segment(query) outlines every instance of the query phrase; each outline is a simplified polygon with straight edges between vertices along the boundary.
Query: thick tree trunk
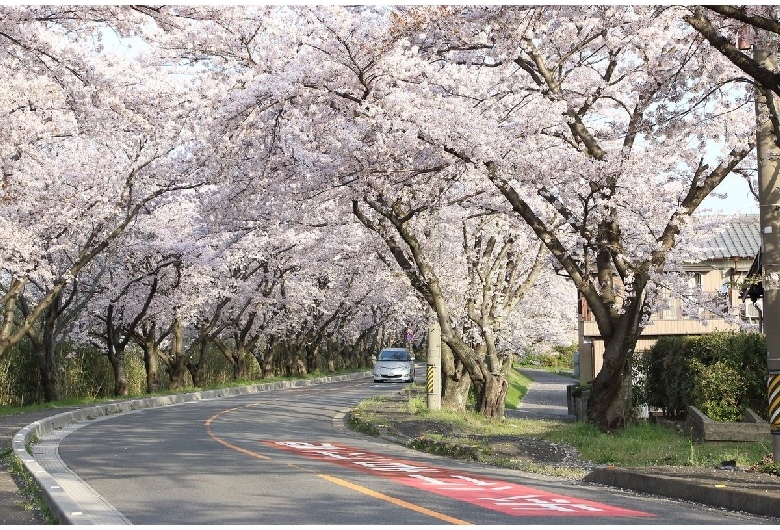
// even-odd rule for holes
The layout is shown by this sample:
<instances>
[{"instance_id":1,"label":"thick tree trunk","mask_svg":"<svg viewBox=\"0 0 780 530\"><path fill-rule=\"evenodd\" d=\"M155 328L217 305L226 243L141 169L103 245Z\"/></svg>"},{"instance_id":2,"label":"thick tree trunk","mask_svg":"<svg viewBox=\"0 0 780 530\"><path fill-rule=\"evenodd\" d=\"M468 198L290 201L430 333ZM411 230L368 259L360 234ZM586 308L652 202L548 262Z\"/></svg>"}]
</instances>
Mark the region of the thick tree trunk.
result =
<instances>
[{"instance_id":1,"label":"thick tree trunk","mask_svg":"<svg viewBox=\"0 0 780 530\"><path fill-rule=\"evenodd\" d=\"M483 336L485 342L476 349L478 356L482 359L486 377L485 393L483 399L484 414L490 418L504 418L505 403L508 386L506 379L506 370L504 364L497 354L494 333L487 323L483 322L481 328Z\"/></svg>"},{"instance_id":2,"label":"thick tree trunk","mask_svg":"<svg viewBox=\"0 0 780 530\"><path fill-rule=\"evenodd\" d=\"M446 343L441 343L441 356L442 408L446 410L460 411L461 412L466 410L468 398L468 394L471 387L471 379L464 365L456 360L452 351Z\"/></svg>"},{"instance_id":3,"label":"thick tree trunk","mask_svg":"<svg viewBox=\"0 0 780 530\"><path fill-rule=\"evenodd\" d=\"M504 418L505 403L508 385L502 373L495 374L489 374L485 381L484 390L482 398L482 411L485 416L492 418Z\"/></svg>"},{"instance_id":4,"label":"thick tree trunk","mask_svg":"<svg viewBox=\"0 0 780 530\"><path fill-rule=\"evenodd\" d=\"M128 385L124 363L125 357L125 350L129 337L122 337L122 328L114 325L114 312L115 308L113 304L108 305L105 323L106 325L106 333L105 337L106 341L106 355L112 368L114 379L114 396L126 396L128 393Z\"/></svg>"},{"instance_id":5,"label":"thick tree trunk","mask_svg":"<svg viewBox=\"0 0 780 530\"><path fill-rule=\"evenodd\" d=\"M27 337L32 343L44 396L46 402L56 401L60 399L55 352L55 342L54 337L56 321L61 313L61 297L57 296L52 303L43 313L41 319L41 330L39 336L33 333L31 328L27 333ZM22 304L23 311L27 317L26 304Z\"/></svg>"},{"instance_id":6,"label":"thick tree trunk","mask_svg":"<svg viewBox=\"0 0 780 530\"><path fill-rule=\"evenodd\" d=\"M506 384L503 374L499 368L493 369L488 362L488 356L482 354L478 351L468 346L447 325L447 333L444 332L444 326L442 326L442 338L452 350L455 358L460 360L468 371L476 393L476 412L490 418L502 419L504 407L497 404L497 400L506 395Z\"/></svg>"},{"instance_id":7,"label":"thick tree trunk","mask_svg":"<svg viewBox=\"0 0 780 530\"><path fill-rule=\"evenodd\" d=\"M186 382L185 376L186 372L185 361L183 355L183 334L180 321L176 320L173 325L173 335L167 365L167 372L169 377L170 389L175 390L184 387Z\"/></svg>"},{"instance_id":8,"label":"thick tree trunk","mask_svg":"<svg viewBox=\"0 0 780 530\"><path fill-rule=\"evenodd\" d=\"M117 347L109 357L110 364L111 364L115 380L114 387L114 395L118 397L128 395L128 384L125 366L125 352L124 345L120 347Z\"/></svg>"},{"instance_id":9,"label":"thick tree trunk","mask_svg":"<svg viewBox=\"0 0 780 530\"><path fill-rule=\"evenodd\" d=\"M158 358L156 339L156 326L153 325L149 331L144 337L141 347L144 353L144 363L146 374L146 381L147 393L153 394L159 391L162 385L161 377L159 373Z\"/></svg>"},{"instance_id":10,"label":"thick tree trunk","mask_svg":"<svg viewBox=\"0 0 780 530\"><path fill-rule=\"evenodd\" d=\"M41 384L46 402L58 401L60 397L57 380L57 374L53 342L48 345L45 336L43 341L32 341L33 343Z\"/></svg>"},{"instance_id":11,"label":"thick tree trunk","mask_svg":"<svg viewBox=\"0 0 780 530\"><path fill-rule=\"evenodd\" d=\"M207 362L206 364L208 343L204 337L195 344L191 345L190 350L191 352L197 345L198 349L198 355L195 362L185 362L185 365L190 373L194 386L199 387L204 387L207 383ZM193 358L191 354L189 358Z\"/></svg>"},{"instance_id":12,"label":"thick tree trunk","mask_svg":"<svg viewBox=\"0 0 780 530\"><path fill-rule=\"evenodd\" d=\"M326 368L328 373L334 373L337 369L337 360L344 357L344 349L332 341L328 341L325 346L325 350L324 355L326 363Z\"/></svg>"},{"instance_id":13,"label":"thick tree trunk","mask_svg":"<svg viewBox=\"0 0 780 530\"><path fill-rule=\"evenodd\" d=\"M630 314L624 313L618 321L613 334L606 342L602 368L593 381L587 407L588 419L598 425L599 429L605 432L617 428L623 427L630 423L635 417L635 412L632 407L631 391L632 387L632 371L631 366L637 335L630 332L631 326L625 321L630 320Z\"/></svg>"},{"instance_id":14,"label":"thick tree trunk","mask_svg":"<svg viewBox=\"0 0 780 530\"><path fill-rule=\"evenodd\" d=\"M319 342L315 345L308 345L305 347L306 355L306 373L317 372L317 357L319 352L320 344Z\"/></svg>"},{"instance_id":15,"label":"thick tree trunk","mask_svg":"<svg viewBox=\"0 0 780 530\"><path fill-rule=\"evenodd\" d=\"M233 367L233 380L244 380L247 376L247 363L246 344L242 342L238 341L236 345Z\"/></svg>"},{"instance_id":16,"label":"thick tree trunk","mask_svg":"<svg viewBox=\"0 0 780 530\"><path fill-rule=\"evenodd\" d=\"M261 378L266 379L272 378L274 375L273 364L275 352L274 351L277 341L275 335L270 335L266 337L264 348L261 355L259 349L253 351L261 370Z\"/></svg>"}]
</instances>

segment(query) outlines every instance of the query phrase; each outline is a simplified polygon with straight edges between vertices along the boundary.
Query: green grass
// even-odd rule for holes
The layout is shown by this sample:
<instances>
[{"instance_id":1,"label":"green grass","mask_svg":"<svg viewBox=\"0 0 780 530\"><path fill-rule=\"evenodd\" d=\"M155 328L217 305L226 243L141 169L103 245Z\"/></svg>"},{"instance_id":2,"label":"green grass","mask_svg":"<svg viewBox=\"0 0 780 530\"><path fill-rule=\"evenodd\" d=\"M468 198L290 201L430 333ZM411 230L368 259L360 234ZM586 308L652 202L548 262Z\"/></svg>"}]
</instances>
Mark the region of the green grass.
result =
<instances>
[{"instance_id":1,"label":"green grass","mask_svg":"<svg viewBox=\"0 0 780 530\"><path fill-rule=\"evenodd\" d=\"M750 467L761 463L772 450L771 445L746 442L712 442L696 443L676 432L673 428L645 423L609 433L602 433L594 425L584 422L574 423L554 420L504 419L497 422L471 411L459 412L440 410L428 410L420 398L410 397L409 411L415 420L425 420L450 424L457 434L443 436L435 434L425 435L428 439L438 442L467 442L473 445L473 438L469 442L467 436L510 435L535 438L572 446L579 450L581 460L598 465L614 465L620 467L683 466L707 467L716 466L727 460L735 460L740 467ZM372 414L371 409L376 400L372 399L359 404L355 409L365 422L383 422L380 416Z\"/></svg>"},{"instance_id":2,"label":"green grass","mask_svg":"<svg viewBox=\"0 0 780 530\"><path fill-rule=\"evenodd\" d=\"M507 377L508 388L505 403L505 408L512 409L516 409L526 394L528 389L534 381L532 380L516 370L511 370Z\"/></svg>"},{"instance_id":3,"label":"green grass","mask_svg":"<svg viewBox=\"0 0 780 530\"><path fill-rule=\"evenodd\" d=\"M579 422L573 424L551 427L544 434L543 438L550 441L572 445L580 451L582 459L598 465L613 465L621 467L677 466L709 467L719 465L724 461L735 460L739 466L748 467L759 463L772 450L771 446L759 443L741 442L713 442L695 443L689 438L682 436L671 428L648 423L644 423L608 433L602 433L593 424Z\"/></svg>"}]
</instances>

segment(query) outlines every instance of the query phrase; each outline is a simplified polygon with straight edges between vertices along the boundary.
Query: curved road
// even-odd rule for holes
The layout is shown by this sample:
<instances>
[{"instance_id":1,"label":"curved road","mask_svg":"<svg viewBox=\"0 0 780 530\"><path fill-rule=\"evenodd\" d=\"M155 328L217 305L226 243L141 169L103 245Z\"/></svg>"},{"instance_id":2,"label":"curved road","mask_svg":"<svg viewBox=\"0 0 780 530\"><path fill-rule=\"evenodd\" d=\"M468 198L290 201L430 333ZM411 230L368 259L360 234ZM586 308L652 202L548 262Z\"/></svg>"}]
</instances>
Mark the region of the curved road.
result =
<instances>
[{"instance_id":1,"label":"curved road","mask_svg":"<svg viewBox=\"0 0 780 530\"><path fill-rule=\"evenodd\" d=\"M375 384L368 377L358 380L276 390L129 412L91 422L67 434L59 443L59 458L131 524L520 524L763 524L765 519L595 486L431 456L345 429L342 414L366 397L400 391L399 384Z\"/></svg>"}]
</instances>

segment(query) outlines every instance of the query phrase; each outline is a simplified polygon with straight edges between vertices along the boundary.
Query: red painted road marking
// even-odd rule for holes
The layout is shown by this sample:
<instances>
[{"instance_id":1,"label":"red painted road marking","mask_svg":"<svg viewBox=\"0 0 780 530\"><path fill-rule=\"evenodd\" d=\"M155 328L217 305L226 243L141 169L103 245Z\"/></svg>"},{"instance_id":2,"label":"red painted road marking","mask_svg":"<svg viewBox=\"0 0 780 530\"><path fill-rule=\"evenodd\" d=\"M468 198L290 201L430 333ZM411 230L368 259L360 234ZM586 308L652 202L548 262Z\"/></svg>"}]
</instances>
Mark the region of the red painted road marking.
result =
<instances>
[{"instance_id":1,"label":"red painted road marking","mask_svg":"<svg viewBox=\"0 0 780 530\"><path fill-rule=\"evenodd\" d=\"M266 442L264 444L308 457L386 477L398 483L432 492L490 509L513 515L526 516L556 515L563 516L630 516L647 517L653 514L625 509L551 493L507 482L485 478L409 461L391 458L347 446L325 443L289 442Z\"/></svg>"}]
</instances>

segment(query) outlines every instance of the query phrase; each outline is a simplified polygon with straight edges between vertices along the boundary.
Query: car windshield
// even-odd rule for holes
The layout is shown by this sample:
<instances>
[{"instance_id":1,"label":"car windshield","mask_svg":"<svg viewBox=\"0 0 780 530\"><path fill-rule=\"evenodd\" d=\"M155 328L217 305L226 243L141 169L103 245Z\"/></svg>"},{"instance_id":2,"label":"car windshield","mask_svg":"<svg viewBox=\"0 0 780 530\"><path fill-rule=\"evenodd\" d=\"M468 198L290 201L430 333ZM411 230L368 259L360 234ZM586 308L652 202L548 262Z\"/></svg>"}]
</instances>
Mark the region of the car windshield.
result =
<instances>
[{"instance_id":1,"label":"car windshield","mask_svg":"<svg viewBox=\"0 0 780 530\"><path fill-rule=\"evenodd\" d=\"M409 355L407 351L403 350L384 350L379 352L378 361L409 361Z\"/></svg>"}]
</instances>

